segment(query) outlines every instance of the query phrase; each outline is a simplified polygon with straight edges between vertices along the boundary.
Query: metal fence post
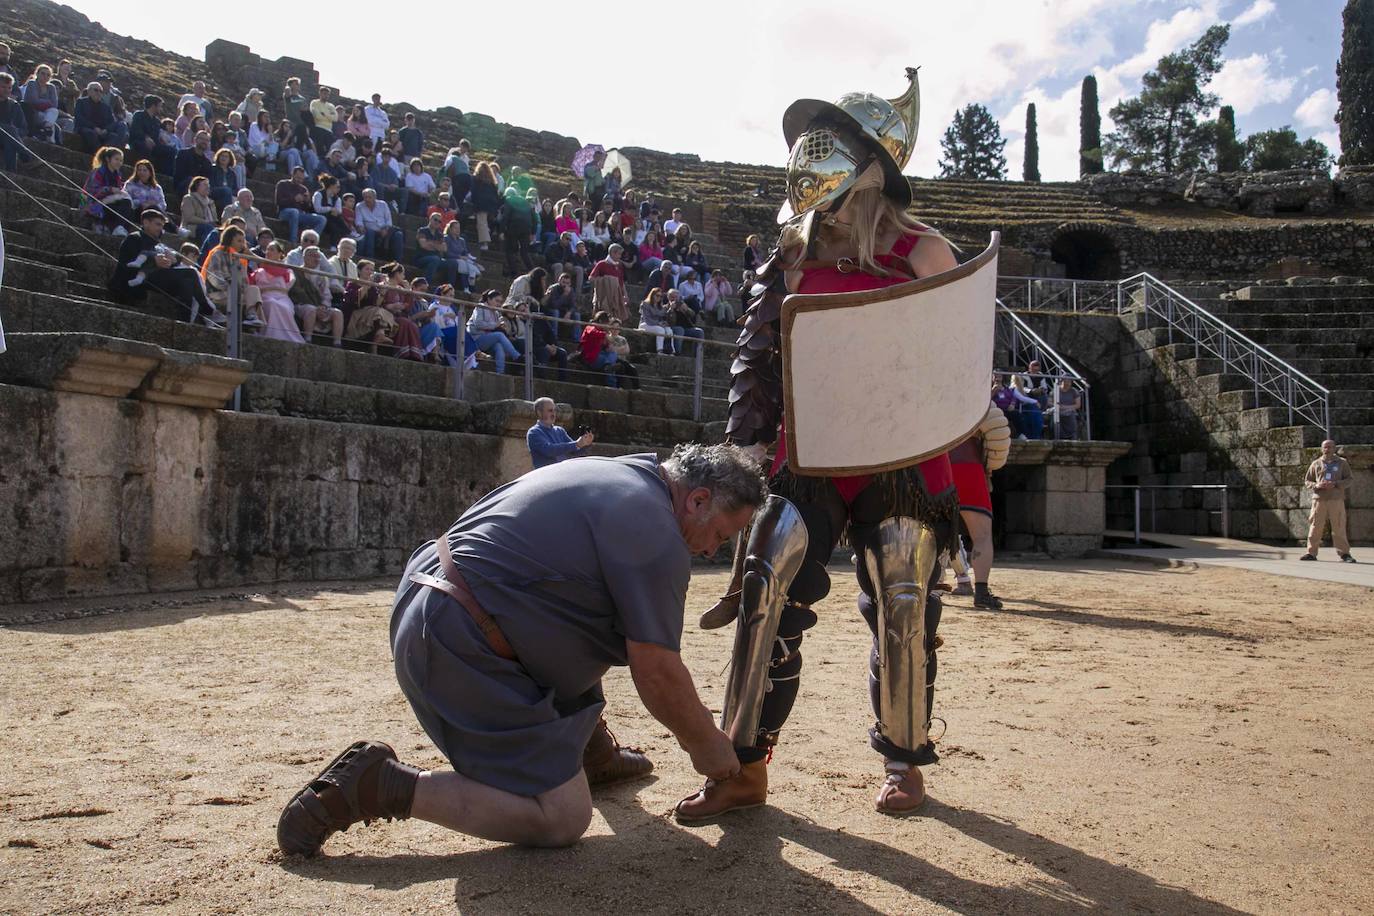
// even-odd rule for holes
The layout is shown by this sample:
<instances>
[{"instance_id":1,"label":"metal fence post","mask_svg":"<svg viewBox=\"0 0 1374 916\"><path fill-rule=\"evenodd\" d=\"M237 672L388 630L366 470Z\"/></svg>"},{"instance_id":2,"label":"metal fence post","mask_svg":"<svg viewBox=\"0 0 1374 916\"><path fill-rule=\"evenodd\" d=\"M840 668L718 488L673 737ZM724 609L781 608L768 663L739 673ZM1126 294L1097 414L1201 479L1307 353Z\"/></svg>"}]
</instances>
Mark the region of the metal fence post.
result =
<instances>
[{"instance_id":1,"label":"metal fence post","mask_svg":"<svg viewBox=\"0 0 1374 916\"><path fill-rule=\"evenodd\" d=\"M241 318L239 273L238 264L234 263L231 267L229 280L228 303L227 353L230 358L237 359L241 358L241 342L240 335L242 323ZM241 411L241 386L235 386L232 396L232 410Z\"/></svg>"},{"instance_id":2,"label":"metal fence post","mask_svg":"<svg viewBox=\"0 0 1374 916\"><path fill-rule=\"evenodd\" d=\"M1084 439L1088 441L1092 441L1091 426L1090 393L1090 388L1084 387L1083 394L1083 403Z\"/></svg>"},{"instance_id":3,"label":"metal fence post","mask_svg":"<svg viewBox=\"0 0 1374 916\"><path fill-rule=\"evenodd\" d=\"M704 341L698 341L695 352L694 359L693 390L693 422L700 422L702 413L702 395L704 360Z\"/></svg>"},{"instance_id":4,"label":"metal fence post","mask_svg":"<svg viewBox=\"0 0 1374 916\"><path fill-rule=\"evenodd\" d=\"M527 317L524 321L523 333L524 351L524 394L525 400L532 401L534 397L534 388L533 369L534 363L532 321Z\"/></svg>"},{"instance_id":5,"label":"metal fence post","mask_svg":"<svg viewBox=\"0 0 1374 916\"><path fill-rule=\"evenodd\" d=\"M1151 532L1158 533L1156 514L1156 494L1154 489L1150 490L1150 528Z\"/></svg>"},{"instance_id":6,"label":"metal fence post","mask_svg":"<svg viewBox=\"0 0 1374 916\"><path fill-rule=\"evenodd\" d=\"M1071 311L1077 314L1078 308L1078 290L1079 284L1075 281L1071 283Z\"/></svg>"},{"instance_id":7,"label":"metal fence post","mask_svg":"<svg viewBox=\"0 0 1374 916\"><path fill-rule=\"evenodd\" d=\"M1222 491L1221 521L1222 537L1229 540L1229 487L1223 486Z\"/></svg>"},{"instance_id":8,"label":"metal fence post","mask_svg":"<svg viewBox=\"0 0 1374 916\"><path fill-rule=\"evenodd\" d=\"M1140 488L1138 486L1133 489L1134 509L1134 539L1136 544L1141 544L1141 502L1140 498L1141 494Z\"/></svg>"}]
</instances>

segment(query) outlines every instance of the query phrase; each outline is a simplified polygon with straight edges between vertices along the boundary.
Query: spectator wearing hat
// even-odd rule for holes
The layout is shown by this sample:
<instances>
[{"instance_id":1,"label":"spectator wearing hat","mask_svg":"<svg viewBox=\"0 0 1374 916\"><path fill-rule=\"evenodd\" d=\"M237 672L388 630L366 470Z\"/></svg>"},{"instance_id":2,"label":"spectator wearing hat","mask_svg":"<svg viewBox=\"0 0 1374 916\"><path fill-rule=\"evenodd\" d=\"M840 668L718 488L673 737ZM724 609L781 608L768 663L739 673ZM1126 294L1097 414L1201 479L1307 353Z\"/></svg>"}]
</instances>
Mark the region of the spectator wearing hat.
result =
<instances>
[{"instance_id":1,"label":"spectator wearing hat","mask_svg":"<svg viewBox=\"0 0 1374 916\"><path fill-rule=\"evenodd\" d=\"M87 152L93 152L104 146L124 147L128 138L128 126L114 116L113 110L106 97L106 91L100 82L91 82L87 87L85 95L76 101L74 117L76 129Z\"/></svg>"},{"instance_id":2,"label":"spectator wearing hat","mask_svg":"<svg viewBox=\"0 0 1374 916\"><path fill-rule=\"evenodd\" d=\"M257 122L258 115L264 110L262 89L252 88L246 94L244 98L234 111L240 115L242 124L251 125Z\"/></svg>"},{"instance_id":3,"label":"spectator wearing hat","mask_svg":"<svg viewBox=\"0 0 1374 916\"><path fill-rule=\"evenodd\" d=\"M106 69L102 69L96 74L96 79L101 83L104 96L114 110L116 98L122 98L122 93L114 84L114 80L111 72Z\"/></svg>"}]
</instances>

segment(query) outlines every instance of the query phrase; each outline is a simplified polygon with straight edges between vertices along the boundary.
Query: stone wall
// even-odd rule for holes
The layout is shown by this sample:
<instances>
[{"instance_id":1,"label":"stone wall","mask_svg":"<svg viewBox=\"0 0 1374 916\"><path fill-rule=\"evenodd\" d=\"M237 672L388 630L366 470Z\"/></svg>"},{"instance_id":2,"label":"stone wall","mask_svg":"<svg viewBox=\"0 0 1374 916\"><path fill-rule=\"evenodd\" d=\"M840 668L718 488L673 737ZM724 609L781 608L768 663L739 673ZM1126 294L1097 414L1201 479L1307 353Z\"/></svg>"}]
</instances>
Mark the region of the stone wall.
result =
<instances>
[{"instance_id":1,"label":"stone wall","mask_svg":"<svg viewBox=\"0 0 1374 916\"><path fill-rule=\"evenodd\" d=\"M1076 557L1101 547L1106 517L1105 486L1107 466L1131 447L1125 442L1079 442L1015 441L1008 464L993 475L994 521L1006 550L1043 552L1053 557Z\"/></svg>"},{"instance_id":2,"label":"stone wall","mask_svg":"<svg viewBox=\"0 0 1374 916\"><path fill-rule=\"evenodd\" d=\"M0 603L313 579L349 578L396 573L414 547L444 530L471 501L529 466L522 442L503 436L409 430L237 413L0 384L0 410L8 430L0 442Z\"/></svg>"}]
</instances>

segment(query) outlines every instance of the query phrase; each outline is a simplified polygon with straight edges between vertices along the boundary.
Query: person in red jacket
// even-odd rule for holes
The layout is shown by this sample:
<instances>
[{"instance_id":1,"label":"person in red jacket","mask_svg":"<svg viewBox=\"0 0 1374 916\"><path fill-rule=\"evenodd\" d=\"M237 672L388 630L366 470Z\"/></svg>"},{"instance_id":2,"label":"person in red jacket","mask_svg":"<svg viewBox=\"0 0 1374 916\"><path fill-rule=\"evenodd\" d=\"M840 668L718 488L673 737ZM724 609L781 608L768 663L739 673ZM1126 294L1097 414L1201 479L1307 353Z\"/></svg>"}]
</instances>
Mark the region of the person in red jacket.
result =
<instances>
[{"instance_id":1,"label":"person in red jacket","mask_svg":"<svg viewBox=\"0 0 1374 916\"><path fill-rule=\"evenodd\" d=\"M604 328L609 324L610 316L603 310L593 314L592 323L584 326L579 343L579 347L583 364L589 370L603 370L607 386L614 388L620 387L615 367L618 358L611 346L608 334Z\"/></svg>"}]
</instances>

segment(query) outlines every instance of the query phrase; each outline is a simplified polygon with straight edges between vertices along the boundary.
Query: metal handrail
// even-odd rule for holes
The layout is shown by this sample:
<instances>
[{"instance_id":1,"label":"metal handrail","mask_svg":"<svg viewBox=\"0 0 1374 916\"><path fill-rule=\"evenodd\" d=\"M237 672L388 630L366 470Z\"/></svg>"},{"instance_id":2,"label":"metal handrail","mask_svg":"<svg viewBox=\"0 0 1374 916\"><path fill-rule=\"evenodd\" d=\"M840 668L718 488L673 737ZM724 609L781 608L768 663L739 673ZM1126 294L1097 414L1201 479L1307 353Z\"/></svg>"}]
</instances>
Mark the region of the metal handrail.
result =
<instances>
[{"instance_id":1,"label":"metal handrail","mask_svg":"<svg viewBox=\"0 0 1374 916\"><path fill-rule=\"evenodd\" d=\"M1028 365L1031 360L1039 361L1045 371L1037 374L1058 379L1068 377L1073 381L1073 386L1082 396L1083 438L1091 441L1090 385L1077 370L999 298L997 304L998 318L1004 318L1010 325L1010 330L1005 330L1003 322L998 322L998 336L1007 347L1011 363L1019 365ZM1058 415L1057 396L1052 410ZM1059 424L1055 423L1055 438L1058 438ZM1022 340L1026 341L1023 352Z\"/></svg>"},{"instance_id":2,"label":"metal handrail","mask_svg":"<svg viewBox=\"0 0 1374 916\"><path fill-rule=\"evenodd\" d=\"M1118 283L1114 281L1065 280L1058 278L1011 276L998 276L997 287L999 297L1013 307L1031 310L1067 310L1075 313L1104 311L1099 306L1106 301L1110 306L1109 311L1116 311L1118 302Z\"/></svg>"},{"instance_id":3,"label":"metal handrail","mask_svg":"<svg viewBox=\"0 0 1374 916\"><path fill-rule=\"evenodd\" d=\"M1106 484L1103 489L1128 489L1133 491L1134 525L1134 543L1141 544L1141 490L1150 490L1150 532L1157 532L1157 527L1155 514L1156 510L1154 491L1168 489L1197 490L1221 490L1221 516L1222 538L1229 538L1229 485L1222 484L1200 485L1167 484L1153 485L1120 484Z\"/></svg>"}]
</instances>

